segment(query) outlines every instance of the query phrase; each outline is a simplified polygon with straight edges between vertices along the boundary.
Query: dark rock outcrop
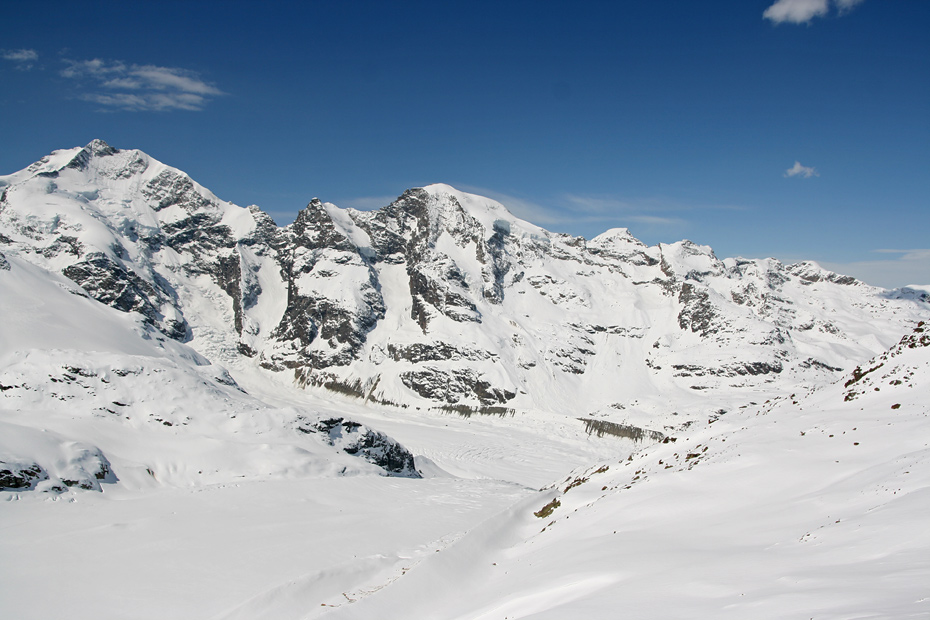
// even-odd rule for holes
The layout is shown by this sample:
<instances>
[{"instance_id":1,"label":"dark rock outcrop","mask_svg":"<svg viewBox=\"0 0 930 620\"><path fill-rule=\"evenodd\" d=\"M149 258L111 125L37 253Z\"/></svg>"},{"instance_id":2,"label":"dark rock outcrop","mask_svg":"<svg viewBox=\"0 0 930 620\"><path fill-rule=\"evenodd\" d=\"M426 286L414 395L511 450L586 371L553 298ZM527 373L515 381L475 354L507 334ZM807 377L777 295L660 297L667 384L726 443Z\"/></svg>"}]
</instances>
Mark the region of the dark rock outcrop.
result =
<instances>
[{"instance_id":1,"label":"dark rock outcrop","mask_svg":"<svg viewBox=\"0 0 930 620\"><path fill-rule=\"evenodd\" d=\"M48 475L45 470L35 463L30 463L10 462L0 461L0 490L29 490L34 488L37 483L48 479Z\"/></svg>"},{"instance_id":2,"label":"dark rock outcrop","mask_svg":"<svg viewBox=\"0 0 930 620\"><path fill-rule=\"evenodd\" d=\"M330 418L319 422L312 428L324 434L330 444L342 448L344 452L363 459L380 467L390 476L412 478L421 478L415 467L413 455L401 445L386 435L355 422L341 418Z\"/></svg>"},{"instance_id":3,"label":"dark rock outcrop","mask_svg":"<svg viewBox=\"0 0 930 620\"><path fill-rule=\"evenodd\" d=\"M515 392L502 387L494 386L475 371L467 368L446 370L430 367L403 373L400 378L404 385L424 398L442 403L454 404L466 399L477 399L482 405L494 405L508 402L516 396Z\"/></svg>"}]
</instances>

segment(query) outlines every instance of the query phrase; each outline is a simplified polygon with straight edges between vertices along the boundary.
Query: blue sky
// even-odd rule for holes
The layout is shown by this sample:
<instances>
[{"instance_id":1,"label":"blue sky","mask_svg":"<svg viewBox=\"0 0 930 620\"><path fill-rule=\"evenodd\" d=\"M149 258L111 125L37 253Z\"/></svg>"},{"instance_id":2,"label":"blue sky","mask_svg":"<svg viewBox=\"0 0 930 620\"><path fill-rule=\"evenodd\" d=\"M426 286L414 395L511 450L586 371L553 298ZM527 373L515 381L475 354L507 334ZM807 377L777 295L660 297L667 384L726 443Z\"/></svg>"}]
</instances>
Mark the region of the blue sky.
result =
<instances>
[{"instance_id":1,"label":"blue sky","mask_svg":"<svg viewBox=\"0 0 930 620\"><path fill-rule=\"evenodd\" d=\"M54 149L78 146L100 137L118 148L137 148L186 172L221 197L241 205L258 204L283 225L313 197L360 209L382 206L407 188L440 182L502 200L515 214L554 231L589 237L621 225L649 244L687 238L713 247L718 255L810 260L879 285L930 284L930 3L923 0L692 0L585 2L168 2L8 2L2 8L4 32L0 45L0 174L17 171Z\"/></svg>"}]
</instances>

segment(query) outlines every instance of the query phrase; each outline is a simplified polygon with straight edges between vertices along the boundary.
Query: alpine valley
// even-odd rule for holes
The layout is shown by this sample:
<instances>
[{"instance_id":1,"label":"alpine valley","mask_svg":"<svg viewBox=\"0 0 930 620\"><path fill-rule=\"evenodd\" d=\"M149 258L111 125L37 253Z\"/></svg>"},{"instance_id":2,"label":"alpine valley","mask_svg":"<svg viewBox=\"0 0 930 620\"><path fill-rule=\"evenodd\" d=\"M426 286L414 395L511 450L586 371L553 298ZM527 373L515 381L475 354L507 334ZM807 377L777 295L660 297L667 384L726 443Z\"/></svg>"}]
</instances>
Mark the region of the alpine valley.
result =
<instances>
[{"instance_id":1,"label":"alpine valley","mask_svg":"<svg viewBox=\"0 0 930 620\"><path fill-rule=\"evenodd\" d=\"M56 151L0 181L0 590L6 618L616 618L915 618L930 614L930 325L930 288L880 289L806 262L786 265L774 259L717 258L709 247L685 241L648 247L622 228L588 239L550 232L515 217L500 203L441 184L412 189L377 211L345 209L314 199L284 228L259 209L225 202L184 174L136 150L119 150L97 139L85 147Z\"/></svg>"}]
</instances>

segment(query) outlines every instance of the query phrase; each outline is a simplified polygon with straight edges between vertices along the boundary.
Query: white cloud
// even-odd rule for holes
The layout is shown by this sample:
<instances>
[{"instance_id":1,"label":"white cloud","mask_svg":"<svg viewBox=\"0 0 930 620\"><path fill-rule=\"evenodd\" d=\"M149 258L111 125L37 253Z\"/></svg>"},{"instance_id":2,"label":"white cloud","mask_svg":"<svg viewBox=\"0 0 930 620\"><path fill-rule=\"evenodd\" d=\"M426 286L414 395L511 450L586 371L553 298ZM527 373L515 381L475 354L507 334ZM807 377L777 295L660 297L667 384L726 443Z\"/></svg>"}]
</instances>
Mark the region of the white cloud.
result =
<instances>
[{"instance_id":1,"label":"white cloud","mask_svg":"<svg viewBox=\"0 0 930 620\"><path fill-rule=\"evenodd\" d=\"M665 234L678 234L689 225L688 219L669 214L710 210L744 210L745 207L730 205L703 205L683 203L663 197L629 199L622 197L603 194L598 195L564 194L551 202L556 206L546 206L483 188L462 187L467 191L492 198L503 204L515 215L532 223L556 231L565 226L574 227L581 225L597 226L606 229L619 226L628 227L632 224L638 224L653 230L664 230Z\"/></svg>"},{"instance_id":2,"label":"white cloud","mask_svg":"<svg viewBox=\"0 0 930 620\"><path fill-rule=\"evenodd\" d=\"M863 0L835 0L841 13L851 10L855 7L865 1Z\"/></svg>"},{"instance_id":3,"label":"white cloud","mask_svg":"<svg viewBox=\"0 0 930 620\"><path fill-rule=\"evenodd\" d=\"M784 176L787 177L801 176L803 178L809 178L819 176L819 174L815 168L804 166L797 160L793 166L785 171Z\"/></svg>"},{"instance_id":4,"label":"white cloud","mask_svg":"<svg viewBox=\"0 0 930 620\"><path fill-rule=\"evenodd\" d=\"M830 6L835 6L839 14L844 14L863 2L865 0L831 0L804 0L778 0L764 11L763 17L777 24L788 22L796 24L808 23L816 17L823 17L828 14Z\"/></svg>"},{"instance_id":5,"label":"white cloud","mask_svg":"<svg viewBox=\"0 0 930 620\"><path fill-rule=\"evenodd\" d=\"M26 62L35 61L38 59L38 55L35 50L27 49L22 49L18 50L5 50L2 55L5 60L22 61Z\"/></svg>"},{"instance_id":6,"label":"white cloud","mask_svg":"<svg viewBox=\"0 0 930 620\"><path fill-rule=\"evenodd\" d=\"M149 65L128 65L122 62L94 59L80 61L66 60L67 66L60 75L89 84L93 91L82 94L81 98L110 108L134 111L159 111L176 109L189 110L201 110L208 101L208 97L222 95L222 91L200 79L196 73L184 69Z\"/></svg>"},{"instance_id":7,"label":"white cloud","mask_svg":"<svg viewBox=\"0 0 930 620\"><path fill-rule=\"evenodd\" d=\"M130 77L136 79L140 84L139 88L147 87L162 90L172 90L203 95L220 95L222 91L196 78L193 73L181 69L160 67L150 65L142 66L134 65L129 72Z\"/></svg>"},{"instance_id":8,"label":"white cloud","mask_svg":"<svg viewBox=\"0 0 930 620\"><path fill-rule=\"evenodd\" d=\"M65 60L68 67L60 72L62 76L70 78L79 78L87 75L97 77L116 72L120 73L125 72L126 67L123 63L115 62L108 65L104 60L97 59L83 61Z\"/></svg>"},{"instance_id":9,"label":"white cloud","mask_svg":"<svg viewBox=\"0 0 930 620\"><path fill-rule=\"evenodd\" d=\"M778 0L764 11L763 17L777 23L789 22L794 23L805 23L816 17L822 17L828 13L828 0Z\"/></svg>"},{"instance_id":10,"label":"white cloud","mask_svg":"<svg viewBox=\"0 0 930 620\"><path fill-rule=\"evenodd\" d=\"M38 54L35 50L29 49L20 49L18 50L3 50L0 53L3 59L16 63L16 68L22 70L30 70L38 59Z\"/></svg>"},{"instance_id":11,"label":"white cloud","mask_svg":"<svg viewBox=\"0 0 930 620\"><path fill-rule=\"evenodd\" d=\"M109 94L103 93L87 93L81 96L82 99L110 107L133 111L160 111L176 109L195 111L201 110L206 102L204 97L188 93L159 93L155 92L142 94L122 93Z\"/></svg>"}]
</instances>

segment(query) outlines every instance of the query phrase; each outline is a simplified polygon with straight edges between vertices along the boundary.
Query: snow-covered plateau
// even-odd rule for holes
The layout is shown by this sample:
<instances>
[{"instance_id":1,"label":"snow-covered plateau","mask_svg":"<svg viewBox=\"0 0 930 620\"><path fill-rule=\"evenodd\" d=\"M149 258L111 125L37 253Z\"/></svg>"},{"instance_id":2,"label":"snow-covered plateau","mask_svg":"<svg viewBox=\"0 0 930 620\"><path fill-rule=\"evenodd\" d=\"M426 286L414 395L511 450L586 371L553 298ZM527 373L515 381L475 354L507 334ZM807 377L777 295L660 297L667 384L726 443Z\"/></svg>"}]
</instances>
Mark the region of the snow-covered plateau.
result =
<instances>
[{"instance_id":1,"label":"snow-covered plateau","mask_svg":"<svg viewBox=\"0 0 930 620\"><path fill-rule=\"evenodd\" d=\"M926 618L930 609L930 286L886 291L805 262L787 266L774 259L717 258L710 248L685 241L648 247L622 228L590 239L552 233L516 218L495 201L440 185L411 189L381 210L362 212L312 200L291 225L279 227L261 209L226 203L182 173L135 150L118 150L97 139L85 147L58 151L0 181L0 604L7 618L309 618L500 619L533 618Z\"/></svg>"}]
</instances>

